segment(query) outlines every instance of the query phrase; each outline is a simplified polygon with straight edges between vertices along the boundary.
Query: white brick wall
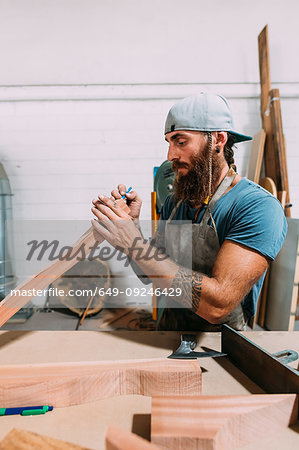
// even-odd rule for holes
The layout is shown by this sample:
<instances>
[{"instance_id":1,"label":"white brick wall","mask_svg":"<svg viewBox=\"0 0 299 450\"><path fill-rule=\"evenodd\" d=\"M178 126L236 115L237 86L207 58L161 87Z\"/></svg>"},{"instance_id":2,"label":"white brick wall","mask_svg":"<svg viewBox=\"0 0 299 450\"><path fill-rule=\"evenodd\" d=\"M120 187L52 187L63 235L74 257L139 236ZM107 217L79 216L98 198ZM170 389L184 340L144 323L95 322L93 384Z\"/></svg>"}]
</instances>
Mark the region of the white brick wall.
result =
<instances>
[{"instance_id":1,"label":"white brick wall","mask_svg":"<svg viewBox=\"0 0 299 450\"><path fill-rule=\"evenodd\" d=\"M111 95L111 86L101 87L101 92L96 95L97 100L83 99L86 88L79 86L72 88L72 93L61 86L53 97L52 87L44 88L41 96L39 88L10 88L9 95L14 101L7 101L7 88L0 88L0 158L9 177L13 194L13 214L16 219L87 219L91 217L90 202L99 193L107 193L121 181L135 188L144 200L142 219L150 218L150 194L153 184L153 167L166 159L167 149L163 134L164 121L168 110L177 98L207 89L204 85L182 86L153 85L135 88L129 85L127 90L122 86L114 87L114 99L108 99ZM296 128L299 118L299 101L292 86L279 86L282 93L282 112L286 142L293 217L299 217L299 197L297 137ZM209 85L208 90L227 94L234 116L236 129L252 135L260 130L258 86L241 84L235 86ZM239 144L235 153L240 175L246 175L250 148L250 143Z\"/></svg>"}]
</instances>

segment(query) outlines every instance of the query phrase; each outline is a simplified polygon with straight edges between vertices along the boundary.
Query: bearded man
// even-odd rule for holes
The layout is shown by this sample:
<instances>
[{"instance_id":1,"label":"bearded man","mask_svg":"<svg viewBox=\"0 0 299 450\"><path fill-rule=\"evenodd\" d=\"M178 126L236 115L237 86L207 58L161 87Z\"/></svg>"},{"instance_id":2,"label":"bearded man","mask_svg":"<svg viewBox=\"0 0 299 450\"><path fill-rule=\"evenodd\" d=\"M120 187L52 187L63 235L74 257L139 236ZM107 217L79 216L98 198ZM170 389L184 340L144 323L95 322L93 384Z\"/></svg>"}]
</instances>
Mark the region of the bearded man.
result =
<instances>
[{"instance_id":1,"label":"bearded man","mask_svg":"<svg viewBox=\"0 0 299 450\"><path fill-rule=\"evenodd\" d=\"M169 110L165 126L165 139L169 143L168 158L176 175L173 194L168 197L163 206L156 234L150 243L144 241L136 224L140 215L141 200L136 192L126 194L131 213L125 214L115 201L125 194L126 186L119 185L110 198L100 195L98 200L94 200L92 211L100 222L93 220L94 230L117 248L121 248L131 258L133 266L142 280L154 281L164 292L158 302L158 330L219 331L224 322L238 330L245 330L246 323L255 313L257 301L269 262L275 258L285 239L287 227L282 207L278 200L258 185L237 174L234 164L232 145L252 138L234 131L231 112L225 98L216 94L202 93L180 100ZM165 258L157 260L149 257L154 255L155 246L164 249ZM137 242L137 252L130 252L132 245ZM170 298L170 292L176 292L175 298Z\"/></svg>"}]
</instances>

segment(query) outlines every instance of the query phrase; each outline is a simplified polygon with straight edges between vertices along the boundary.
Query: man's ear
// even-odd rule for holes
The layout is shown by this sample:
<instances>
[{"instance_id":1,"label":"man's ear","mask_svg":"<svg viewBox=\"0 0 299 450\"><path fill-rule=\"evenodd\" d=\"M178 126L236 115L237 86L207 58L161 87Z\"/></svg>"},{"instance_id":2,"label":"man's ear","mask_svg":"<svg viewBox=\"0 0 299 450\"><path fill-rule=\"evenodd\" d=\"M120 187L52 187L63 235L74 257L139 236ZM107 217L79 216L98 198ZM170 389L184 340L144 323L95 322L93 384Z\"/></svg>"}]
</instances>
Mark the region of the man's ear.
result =
<instances>
[{"instance_id":1,"label":"man's ear","mask_svg":"<svg viewBox=\"0 0 299 450\"><path fill-rule=\"evenodd\" d=\"M227 136L227 132L223 131L218 131L220 132L213 132L214 138L214 147L217 148L217 147L222 151L226 143L228 138Z\"/></svg>"}]
</instances>

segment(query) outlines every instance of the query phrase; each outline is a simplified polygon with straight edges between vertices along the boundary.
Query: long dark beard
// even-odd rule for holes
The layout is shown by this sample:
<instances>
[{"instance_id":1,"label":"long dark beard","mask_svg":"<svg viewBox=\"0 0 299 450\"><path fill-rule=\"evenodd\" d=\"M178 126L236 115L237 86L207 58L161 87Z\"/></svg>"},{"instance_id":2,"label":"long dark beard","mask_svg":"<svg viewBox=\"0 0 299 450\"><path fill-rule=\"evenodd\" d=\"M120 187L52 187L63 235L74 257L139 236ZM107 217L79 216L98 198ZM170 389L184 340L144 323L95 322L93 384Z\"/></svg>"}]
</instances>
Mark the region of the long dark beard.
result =
<instances>
[{"instance_id":1,"label":"long dark beard","mask_svg":"<svg viewBox=\"0 0 299 450\"><path fill-rule=\"evenodd\" d=\"M182 200L192 207L198 206L203 204L209 194L209 144L207 143L206 147L200 155L191 157L190 160L190 167L188 173L184 175L177 174L174 184L174 195L176 201ZM212 170L211 191L212 195L217 189L222 168L216 155L214 154L212 158ZM184 164L174 161L171 166L175 172L178 167L186 167Z\"/></svg>"}]
</instances>

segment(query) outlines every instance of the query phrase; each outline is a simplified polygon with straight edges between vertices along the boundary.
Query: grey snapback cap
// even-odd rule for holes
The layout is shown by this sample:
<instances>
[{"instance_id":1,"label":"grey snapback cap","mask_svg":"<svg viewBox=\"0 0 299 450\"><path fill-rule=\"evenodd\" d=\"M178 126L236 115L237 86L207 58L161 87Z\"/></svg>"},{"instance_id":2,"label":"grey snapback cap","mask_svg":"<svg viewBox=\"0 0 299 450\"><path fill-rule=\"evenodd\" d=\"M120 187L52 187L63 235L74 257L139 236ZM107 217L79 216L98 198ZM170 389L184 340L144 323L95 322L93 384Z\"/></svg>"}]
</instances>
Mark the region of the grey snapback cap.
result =
<instances>
[{"instance_id":1,"label":"grey snapback cap","mask_svg":"<svg viewBox=\"0 0 299 450\"><path fill-rule=\"evenodd\" d=\"M173 105L168 114L165 125L165 134L173 131L180 130L205 131L227 131L234 135L236 139L235 142L240 142L250 140L252 140L252 137L234 131L232 115L226 99L219 95L211 93L200 93L200 94L184 98Z\"/></svg>"}]
</instances>

